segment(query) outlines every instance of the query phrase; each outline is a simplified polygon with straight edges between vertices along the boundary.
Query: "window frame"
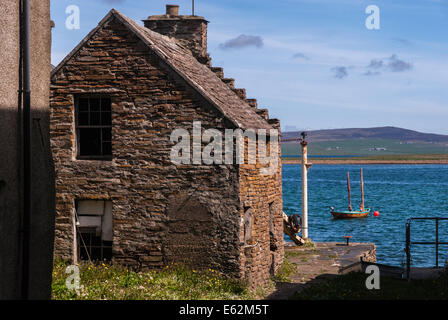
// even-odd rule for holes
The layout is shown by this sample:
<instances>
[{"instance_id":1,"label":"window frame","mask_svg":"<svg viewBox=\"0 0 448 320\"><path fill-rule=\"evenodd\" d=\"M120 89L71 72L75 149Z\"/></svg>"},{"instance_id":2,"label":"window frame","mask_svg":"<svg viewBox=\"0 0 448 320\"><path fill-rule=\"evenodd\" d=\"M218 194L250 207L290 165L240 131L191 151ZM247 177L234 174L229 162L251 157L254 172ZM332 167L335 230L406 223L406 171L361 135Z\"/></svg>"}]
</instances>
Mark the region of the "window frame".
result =
<instances>
[{"instance_id":1,"label":"window frame","mask_svg":"<svg viewBox=\"0 0 448 320\"><path fill-rule=\"evenodd\" d=\"M252 243L253 239L253 228L254 220L253 222L254 216L252 207L244 207L243 225L243 229L244 245L249 245Z\"/></svg>"},{"instance_id":2,"label":"window frame","mask_svg":"<svg viewBox=\"0 0 448 320\"><path fill-rule=\"evenodd\" d=\"M112 200L92 200L103 202L103 214L79 214L79 203L83 201L89 201L91 200L79 199L75 199L75 218L77 223L80 222L80 217L88 216L91 217L101 217L101 232L99 236L96 235L96 230L92 227L83 227L76 224L76 230L75 234L76 240L77 260L80 261L112 261L113 255L113 241L103 240L102 236L104 222L106 215L106 205L109 201L112 205ZM99 251L99 256L93 257L94 250ZM82 259L83 252L87 253L88 259ZM111 212L112 216L111 217L112 229L113 227L113 212ZM95 239L98 243L93 245Z\"/></svg>"},{"instance_id":3,"label":"window frame","mask_svg":"<svg viewBox=\"0 0 448 320\"><path fill-rule=\"evenodd\" d=\"M78 94L74 96L74 102L75 130L76 152L76 160L89 160L110 161L113 159L112 140L113 136L112 133L113 129L112 118L112 106L113 100L110 95L102 94ZM89 107L90 105L90 99L100 99L100 106L101 104L101 99L110 99L111 105L111 111L110 109L111 117L111 124L106 126L104 125L79 125L79 103L80 99L89 99ZM111 153L110 155L81 155L80 136L80 129L110 129L111 135L111 142L110 140L111 148ZM101 154L103 153L103 141L102 136L103 134L101 130L101 150ZM90 115L90 109L89 112Z\"/></svg>"},{"instance_id":4,"label":"window frame","mask_svg":"<svg viewBox=\"0 0 448 320\"><path fill-rule=\"evenodd\" d=\"M268 206L269 214L269 225L270 245L270 251L275 253L278 249L277 243L278 241L277 235L275 233L275 222L274 224L275 218L275 213L274 208L277 202L273 201L271 202L270 202Z\"/></svg>"}]
</instances>

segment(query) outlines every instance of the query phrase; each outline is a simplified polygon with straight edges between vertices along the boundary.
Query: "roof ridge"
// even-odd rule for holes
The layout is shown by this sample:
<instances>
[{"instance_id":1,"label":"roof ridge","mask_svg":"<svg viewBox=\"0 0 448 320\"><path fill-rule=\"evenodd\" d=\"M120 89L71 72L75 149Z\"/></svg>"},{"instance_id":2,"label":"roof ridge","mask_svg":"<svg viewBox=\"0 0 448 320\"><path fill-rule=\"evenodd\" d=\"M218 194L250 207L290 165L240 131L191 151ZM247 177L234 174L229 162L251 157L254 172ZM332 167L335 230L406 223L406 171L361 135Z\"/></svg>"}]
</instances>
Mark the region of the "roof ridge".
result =
<instances>
[{"instance_id":1,"label":"roof ridge","mask_svg":"<svg viewBox=\"0 0 448 320\"><path fill-rule=\"evenodd\" d=\"M100 22L70 53L51 73L51 78L84 46L91 37L107 23L112 16L116 17L122 23L141 40L177 74L183 79L208 102L214 106L221 114L229 120L237 127L245 129L264 129L269 130L273 128L266 119L256 113L254 109L244 100L243 100L229 87L207 66L201 63L192 55L191 51L181 45L174 39L160 34L142 26L133 20L127 17L115 9L112 9Z\"/></svg>"},{"instance_id":2,"label":"roof ridge","mask_svg":"<svg viewBox=\"0 0 448 320\"><path fill-rule=\"evenodd\" d=\"M115 10L115 12L119 17L123 19L138 31L142 32L159 39L166 41L175 46L179 47L188 53L191 58L192 59L205 70L209 72L218 80L221 82L223 81L207 66L196 60L189 50L170 37L165 36L151 30L140 25L133 20L120 13L119 11ZM238 127L245 127L231 116L219 106L220 105L208 97L208 96L203 87L191 79L184 76L182 72L178 70L176 66L171 63L170 59L164 52L160 51L154 43L151 43L151 49L160 55L178 74L198 91L207 100L215 106L218 110ZM224 84L229 90L241 103L245 105L246 109L252 111L254 117L257 117L266 124L265 129L274 129L268 121L268 120L257 112L253 112L252 107L235 92L231 88Z\"/></svg>"}]
</instances>

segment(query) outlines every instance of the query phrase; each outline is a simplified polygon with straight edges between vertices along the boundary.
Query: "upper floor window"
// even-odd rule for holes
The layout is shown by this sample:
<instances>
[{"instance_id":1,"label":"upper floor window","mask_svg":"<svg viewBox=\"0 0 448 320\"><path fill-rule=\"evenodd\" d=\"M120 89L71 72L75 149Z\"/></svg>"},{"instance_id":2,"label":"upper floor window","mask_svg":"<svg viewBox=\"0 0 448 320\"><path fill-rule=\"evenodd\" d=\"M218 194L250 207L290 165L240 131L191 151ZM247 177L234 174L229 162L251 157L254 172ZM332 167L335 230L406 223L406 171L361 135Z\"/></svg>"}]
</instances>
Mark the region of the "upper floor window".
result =
<instances>
[{"instance_id":1,"label":"upper floor window","mask_svg":"<svg viewBox=\"0 0 448 320\"><path fill-rule=\"evenodd\" d=\"M77 156L80 159L89 159L110 160L112 157L112 131L111 108L111 99L107 97L93 96L89 97L81 96L75 99L76 116Z\"/></svg>"}]
</instances>

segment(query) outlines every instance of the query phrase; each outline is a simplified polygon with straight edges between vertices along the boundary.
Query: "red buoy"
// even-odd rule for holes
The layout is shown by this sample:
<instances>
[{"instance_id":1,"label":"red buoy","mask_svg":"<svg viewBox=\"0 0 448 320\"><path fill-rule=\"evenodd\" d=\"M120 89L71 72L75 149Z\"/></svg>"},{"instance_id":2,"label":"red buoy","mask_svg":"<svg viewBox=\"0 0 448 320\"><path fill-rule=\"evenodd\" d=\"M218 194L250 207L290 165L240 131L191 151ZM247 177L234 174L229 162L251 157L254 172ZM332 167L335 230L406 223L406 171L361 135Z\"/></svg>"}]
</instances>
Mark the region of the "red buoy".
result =
<instances>
[{"instance_id":1,"label":"red buoy","mask_svg":"<svg viewBox=\"0 0 448 320\"><path fill-rule=\"evenodd\" d=\"M379 211L375 211L374 214L375 217L379 217L380 214Z\"/></svg>"}]
</instances>

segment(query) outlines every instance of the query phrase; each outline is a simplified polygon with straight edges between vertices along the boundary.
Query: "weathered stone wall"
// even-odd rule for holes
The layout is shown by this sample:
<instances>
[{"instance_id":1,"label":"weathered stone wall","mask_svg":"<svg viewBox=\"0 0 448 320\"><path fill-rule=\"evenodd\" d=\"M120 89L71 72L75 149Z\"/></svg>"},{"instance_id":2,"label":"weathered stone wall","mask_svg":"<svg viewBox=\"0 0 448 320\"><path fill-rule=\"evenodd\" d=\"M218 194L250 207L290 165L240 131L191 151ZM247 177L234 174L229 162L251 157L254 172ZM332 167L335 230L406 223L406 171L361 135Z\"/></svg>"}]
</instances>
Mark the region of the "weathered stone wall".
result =
<instances>
[{"instance_id":1,"label":"weathered stone wall","mask_svg":"<svg viewBox=\"0 0 448 320\"><path fill-rule=\"evenodd\" d=\"M193 91L134 35L115 18L102 28L52 77L51 104L51 127L52 145L57 177L56 256L72 260L76 259L75 223L74 210L75 200L111 200L113 204L113 251L114 261L137 267L148 268L160 267L175 262L192 265L198 268L210 268L245 279L252 285L264 284L271 274L277 271L283 260L283 231L280 162L274 175L260 175L260 164L228 165L174 165L170 159L170 152L174 143L170 141L171 132L179 127L192 133L193 121L201 121L202 131L211 128L222 131L235 127L201 97ZM76 160L74 99L76 94L107 94L112 99L112 141L113 161ZM246 207L253 209L252 244L244 243L242 220Z\"/></svg>"},{"instance_id":2,"label":"weathered stone wall","mask_svg":"<svg viewBox=\"0 0 448 320\"><path fill-rule=\"evenodd\" d=\"M227 274L240 275L239 253L239 216L238 167L231 165L173 165L170 160L170 149L175 144L169 141L173 130L179 128L187 129L191 134L193 121L201 121L203 129L214 128L222 130L229 127L229 123L200 97L191 90L132 34L117 21L113 20L101 30L63 67L52 77L51 104L51 131L53 154L56 166L57 208L55 249L58 257L74 259L75 251L74 203L76 199L107 199L113 202L113 253L115 261L142 267L160 267L173 261L178 261L196 264L200 262ZM112 100L113 142L113 161L76 160L74 117L74 95L80 93L100 93L110 95ZM189 207L196 212L189 212Z\"/></svg>"},{"instance_id":3,"label":"weathered stone wall","mask_svg":"<svg viewBox=\"0 0 448 320\"><path fill-rule=\"evenodd\" d=\"M253 211L252 220L252 240L244 246L244 250L241 253L241 265L242 275L253 287L266 284L266 280L271 276L276 274L283 262L284 254L283 231L283 215L281 162L280 160L281 148L279 142L277 155L279 160L275 174L269 175L264 175L259 171L263 167L267 168L267 165L251 165L246 163L240 167L240 194L242 205L241 212L242 222L244 219L245 208L249 208ZM267 150L269 156L271 146L268 139ZM240 236L243 240L243 226Z\"/></svg>"}]
</instances>

